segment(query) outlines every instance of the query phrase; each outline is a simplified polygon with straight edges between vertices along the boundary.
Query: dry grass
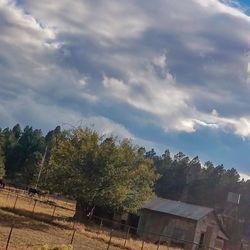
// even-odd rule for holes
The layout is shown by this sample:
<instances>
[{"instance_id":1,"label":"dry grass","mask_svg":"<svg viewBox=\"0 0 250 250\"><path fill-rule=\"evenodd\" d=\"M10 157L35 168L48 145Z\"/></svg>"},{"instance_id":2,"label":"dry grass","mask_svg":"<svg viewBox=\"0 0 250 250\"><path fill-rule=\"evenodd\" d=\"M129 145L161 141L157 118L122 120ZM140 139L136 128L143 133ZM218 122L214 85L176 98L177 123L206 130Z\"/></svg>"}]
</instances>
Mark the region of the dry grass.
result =
<instances>
[{"instance_id":1,"label":"dry grass","mask_svg":"<svg viewBox=\"0 0 250 250\"><path fill-rule=\"evenodd\" d=\"M47 244L38 249L41 250L73 250L73 246L71 245L64 245L66 244L58 245L49 245Z\"/></svg>"},{"instance_id":2,"label":"dry grass","mask_svg":"<svg viewBox=\"0 0 250 250\"><path fill-rule=\"evenodd\" d=\"M66 210L62 208L56 208L53 218L52 217L54 206L42 203L38 201L36 203L34 213L33 212L35 201L30 197L23 194L19 194L20 197L17 200L15 210L12 210L16 200L16 194L0 191L0 248L4 247L11 225L14 221L15 225L9 248L14 250L19 249L37 249L45 244L69 244L71 240L73 231L73 223L71 219L74 213L75 203L70 201L48 197L45 200L49 199L59 206L68 208L72 210ZM97 226L88 226L81 224L75 224L76 233L74 239L74 249L106 249L109 241L110 241L110 230L107 228L102 228L102 230ZM129 236L126 242L126 247L124 247L126 233L118 231L114 231L112 234L112 244L109 249L112 250L123 249L134 250L141 249L143 243L140 239L136 239ZM157 250L157 245L145 242L143 250ZM158 250L170 250L175 249L165 246L160 246Z\"/></svg>"},{"instance_id":3,"label":"dry grass","mask_svg":"<svg viewBox=\"0 0 250 250\"><path fill-rule=\"evenodd\" d=\"M34 208L34 216L47 218L52 217L64 219L66 220L70 218L74 215L75 205L74 201L70 203L59 199L56 199L50 196L42 197L41 198L28 196L27 194L14 192L12 191L10 192L6 190L0 190L0 206L3 208L13 208L15 205L15 209L33 213ZM55 207L53 204L57 206L54 212ZM51 202L47 204L45 202Z\"/></svg>"},{"instance_id":4,"label":"dry grass","mask_svg":"<svg viewBox=\"0 0 250 250\"><path fill-rule=\"evenodd\" d=\"M12 212L6 211L0 209L0 249L4 249L7 240L11 225L14 221L14 226L10 243L9 250L39 249L42 246L46 244L50 245L63 244L70 244L73 232L73 230L68 227L55 226L23 216L13 214ZM90 238L81 233L77 232L73 243L75 249L88 249L86 250L95 249L106 249L107 245L106 243L95 239ZM113 249L120 249L118 248L110 248Z\"/></svg>"}]
</instances>

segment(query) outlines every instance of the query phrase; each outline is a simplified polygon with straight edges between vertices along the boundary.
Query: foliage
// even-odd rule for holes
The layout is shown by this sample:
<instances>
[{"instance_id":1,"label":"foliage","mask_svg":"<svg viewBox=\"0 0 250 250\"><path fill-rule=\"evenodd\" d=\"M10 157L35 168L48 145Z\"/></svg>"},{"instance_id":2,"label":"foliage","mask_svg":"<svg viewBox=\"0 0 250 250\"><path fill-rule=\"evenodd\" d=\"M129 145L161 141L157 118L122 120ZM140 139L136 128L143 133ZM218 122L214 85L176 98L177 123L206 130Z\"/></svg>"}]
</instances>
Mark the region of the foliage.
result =
<instances>
[{"instance_id":1,"label":"foliage","mask_svg":"<svg viewBox=\"0 0 250 250\"><path fill-rule=\"evenodd\" d=\"M49 167L50 188L71 196L86 205L86 209L90 207L100 206L109 208L115 211L123 210L124 211L133 211L149 198L153 195L153 191L154 183L157 177L156 173L151 161L138 151L138 148L133 146L130 141L124 140L120 142L116 139L112 137L104 139L96 132L86 128L79 128L63 133L59 139L57 146L53 149Z\"/></svg>"},{"instance_id":2,"label":"foliage","mask_svg":"<svg viewBox=\"0 0 250 250\"><path fill-rule=\"evenodd\" d=\"M43 154L45 145L45 139L42 134L42 131L38 129L33 130L33 127L26 126L22 132L22 130L19 124L17 124L12 128L14 129L6 128L0 131L0 148L4 156L4 161L0 156L0 167L5 163L5 167L7 178L15 180L19 178L21 182L27 185L33 184L37 173L37 169L41 161L41 155Z\"/></svg>"},{"instance_id":3,"label":"foliage","mask_svg":"<svg viewBox=\"0 0 250 250\"><path fill-rule=\"evenodd\" d=\"M0 153L0 179L4 177L5 175L5 169L4 158Z\"/></svg>"}]
</instances>

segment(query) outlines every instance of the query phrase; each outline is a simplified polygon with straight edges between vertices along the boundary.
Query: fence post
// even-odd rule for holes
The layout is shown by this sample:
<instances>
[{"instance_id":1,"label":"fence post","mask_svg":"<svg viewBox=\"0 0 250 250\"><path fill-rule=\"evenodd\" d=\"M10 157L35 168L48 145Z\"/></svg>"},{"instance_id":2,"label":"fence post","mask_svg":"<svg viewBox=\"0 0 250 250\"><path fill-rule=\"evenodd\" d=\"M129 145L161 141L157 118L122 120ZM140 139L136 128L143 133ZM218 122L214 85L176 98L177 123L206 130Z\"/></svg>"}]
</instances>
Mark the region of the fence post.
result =
<instances>
[{"instance_id":1,"label":"fence post","mask_svg":"<svg viewBox=\"0 0 250 250\"><path fill-rule=\"evenodd\" d=\"M109 250L111 243L112 238L113 228L111 232L110 231L110 236L107 248L107 250Z\"/></svg>"},{"instance_id":2,"label":"fence post","mask_svg":"<svg viewBox=\"0 0 250 250\"><path fill-rule=\"evenodd\" d=\"M161 236L160 234L159 240L157 246L157 250L159 250L161 241Z\"/></svg>"},{"instance_id":3,"label":"fence post","mask_svg":"<svg viewBox=\"0 0 250 250\"><path fill-rule=\"evenodd\" d=\"M18 198L18 194L17 194L13 207L14 210L16 207L17 202Z\"/></svg>"},{"instance_id":4,"label":"fence post","mask_svg":"<svg viewBox=\"0 0 250 250\"><path fill-rule=\"evenodd\" d=\"M125 240L124 245L125 248L129 235L130 231L130 226L129 226L127 231Z\"/></svg>"},{"instance_id":5,"label":"fence post","mask_svg":"<svg viewBox=\"0 0 250 250\"><path fill-rule=\"evenodd\" d=\"M142 242L141 250L143 250L144 249L144 245L145 241L143 237Z\"/></svg>"},{"instance_id":6,"label":"fence post","mask_svg":"<svg viewBox=\"0 0 250 250\"><path fill-rule=\"evenodd\" d=\"M73 243L76 231L76 229L74 229L73 232L70 243L72 246Z\"/></svg>"},{"instance_id":7,"label":"fence post","mask_svg":"<svg viewBox=\"0 0 250 250\"><path fill-rule=\"evenodd\" d=\"M37 200L35 200L35 202L33 206L32 213L32 217L34 214L35 209L37 201Z\"/></svg>"},{"instance_id":8,"label":"fence post","mask_svg":"<svg viewBox=\"0 0 250 250\"><path fill-rule=\"evenodd\" d=\"M103 225L103 219L102 217L99 227L99 234Z\"/></svg>"},{"instance_id":9,"label":"fence post","mask_svg":"<svg viewBox=\"0 0 250 250\"><path fill-rule=\"evenodd\" d=\"M11 227L8 237L6 245L6 248L4 249L8 250L9 244L11 237L14 226L14 224L12 224Z\"/></svg>"},{"instance_id":10,"label":"fence post","mask_svg":"<svg viewBox=\"0 0 250 250\"><path fill-rule=\"evenodd\" d=\"M171 245L171 238L168 238L167 241L167 246L168 250L170 249Z\"/></svg>"},{"instance_id":11,"label":"fence post","mask_svg":"<svg viewBox=\"0 0 250 250\"><path fill-rule=\"evenodd\" d=\"M75 229L76 222L76 218L73 223L73 227L71 228Z\"/></svg>"},{"instance_id":12,"label":"fence post","mask_svg":"<svg viewBox=\"0 0 250 250\"><path fill-rule=\"evenodd\" d=\"M55 205L53 210L52 217L52 221L54 219L55 211L56 211L56 207Z\"/></svg>"},{"instance_id":13,"label":"fence post","mask_svg":"<svg viewBox=\"0 0 250 250\"><path fill-rule=\"evenodd\" d=\"M10 192L9 188L7 191L6 201L7 203L9 196Z\"/></svg>"}]
</instances>

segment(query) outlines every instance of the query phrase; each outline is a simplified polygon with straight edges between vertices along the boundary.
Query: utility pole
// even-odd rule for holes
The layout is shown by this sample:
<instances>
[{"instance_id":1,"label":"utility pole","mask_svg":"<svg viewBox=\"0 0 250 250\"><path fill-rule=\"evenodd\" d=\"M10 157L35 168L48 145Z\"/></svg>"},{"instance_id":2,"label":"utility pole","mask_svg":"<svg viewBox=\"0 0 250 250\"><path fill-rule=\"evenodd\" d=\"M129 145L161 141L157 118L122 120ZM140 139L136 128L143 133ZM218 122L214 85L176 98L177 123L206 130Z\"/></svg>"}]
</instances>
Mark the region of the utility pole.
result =
<instances>
[{"instance_id":1,"label":"utility pole","mask_svg":"<svg viewBox=\"0 0 250 250\"><path fill-rule=\"evenodd\" d=\"M44 164L47 154L48 146L46 146L44 154L40 165L40 168L36 183L35 188L36 190L38 186L38 185L41 175Z\"/></svg>"}]
</instances>

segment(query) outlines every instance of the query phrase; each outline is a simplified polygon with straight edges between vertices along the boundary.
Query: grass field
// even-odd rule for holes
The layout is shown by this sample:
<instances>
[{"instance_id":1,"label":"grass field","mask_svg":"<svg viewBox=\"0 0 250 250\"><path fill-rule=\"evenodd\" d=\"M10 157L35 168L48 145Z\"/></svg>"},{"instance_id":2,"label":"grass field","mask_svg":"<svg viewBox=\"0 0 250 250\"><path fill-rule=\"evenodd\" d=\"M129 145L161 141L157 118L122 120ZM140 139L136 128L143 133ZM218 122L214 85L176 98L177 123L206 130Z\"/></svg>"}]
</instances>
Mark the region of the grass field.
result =
<instances>
[{"instance_id":1,"label":"grass field","mask_svg":"<svg viewBox=\"0 0 250 250\"><path fill-rule=\"evenodd\" d=\"M10 243L9 249L17 250L32 249L37 249L41 246L45 244L70 244L73 232L73 230L66 227L58 226L60 225L55 226L25 217L25 216L16 215L10 212L0 209L0 243L1 249L4 249L7 237L10 230L11 223L14 222L14 226ZM88 237L81 233L76 232L73 244L75 249L106 249L107 245L105 242L93 239ZM120 249L118 248L112 248L110 249Z\"/></svg>"},{"instance_id":2,"label":"grass field","mask_svg":"<svg viewBox=\"0 0 250 250\"><path fill-rule=\"evenodd\" d=\"M101 229L97 226L93 225L89 226L81 224L74 224L71 219L74 214L75 203L72 201L67 201L50 197L47 197L44 201L49 199L53 205L49 205L38 201L36 202L32 198L25 194L2 191L0 193L0 249L5 249L5 246L12 223L14 227L12 234L9 249L17 250L30 249L39 249L39 247L45 244L70 244L74 232L73 228L76 228L75 232L73 244L74 249L85 249L87 250L94 249L98 250L107 249L110 238L110 229L106 228ZM124 247L126 233L115 230L112 234L111 244L109 250L116 250L121 249L136 250L142 248L142 240L130 238L126 241L126 247ZM144 242L143 250L157 250L157 246L156 245ZM174 248L169 248L166 246L160 246L159 250L171 250ZM60 207L55 208L54 204ZM64 207L68 209L63 209Z\"/></svg>"}]
</instances>

